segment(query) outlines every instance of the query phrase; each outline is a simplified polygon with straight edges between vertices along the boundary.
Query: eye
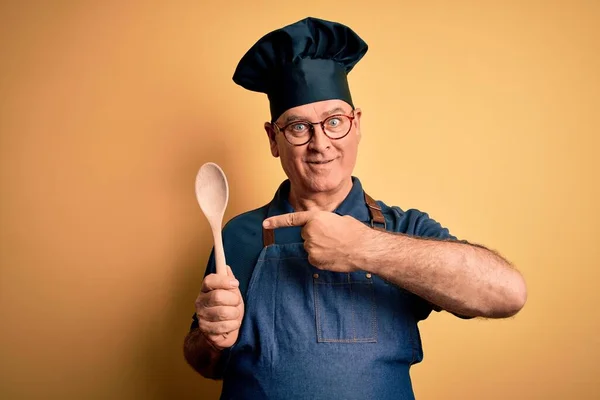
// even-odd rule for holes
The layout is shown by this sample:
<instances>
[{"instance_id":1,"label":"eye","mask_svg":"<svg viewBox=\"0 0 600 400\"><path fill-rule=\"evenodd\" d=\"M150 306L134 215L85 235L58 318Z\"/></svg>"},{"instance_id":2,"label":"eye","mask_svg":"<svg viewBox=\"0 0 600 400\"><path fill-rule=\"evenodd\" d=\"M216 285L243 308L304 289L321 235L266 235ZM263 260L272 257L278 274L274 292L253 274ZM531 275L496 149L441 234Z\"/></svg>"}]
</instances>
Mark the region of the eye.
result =
<instances>
[{"instance_id":1,"label":"eye","mask_svg":"<svg viewBox=\"0 0 600 400\"><path fill-rule=\"evenodd\" d=\"M302 123L292 124L291 129L295 132L302 132L306 130L307 129L307 125L304 123Z\"/></svg>"},{"instance_id":2,"label":"eye","mask_svg":"<svg viewBox=\"0 0 600 400\"><path fill-rule=\"evenodd\" d=\"M337 127L342 123L341 119L337 117L333 117L333 118L327 120L327 125L330 127Z\"/></svg>"},{"instance_id":3,"label":"eye","mask_svg":"<svg viewBox=\"0 0 600 400\"><path fill-rule=\"evenodd\" d=\"M308 134L310 127L308 123L304 122L298 122L290 125L286 128L286 132L290 135L292 135L296 137L301 137L307 134Z\"/></svg>"}]
</instances>

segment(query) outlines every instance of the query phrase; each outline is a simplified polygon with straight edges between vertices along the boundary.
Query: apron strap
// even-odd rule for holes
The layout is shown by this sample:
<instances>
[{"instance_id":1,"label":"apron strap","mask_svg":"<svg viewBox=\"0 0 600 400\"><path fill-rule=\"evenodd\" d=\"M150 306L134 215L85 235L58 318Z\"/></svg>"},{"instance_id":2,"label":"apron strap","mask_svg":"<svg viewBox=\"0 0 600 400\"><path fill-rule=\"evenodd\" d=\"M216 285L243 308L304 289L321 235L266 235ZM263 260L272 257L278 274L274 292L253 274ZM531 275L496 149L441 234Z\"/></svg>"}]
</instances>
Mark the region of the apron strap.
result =
<instances>
[{"instance_id":1,"label":"apron strap","mask_svg":"<svg viewBox=\"0 0 600 400\"><path fill-rule=\"evenodd\" d=\"M262 228L263 238L263 247L266 247L275 243L274 233L274 229L268 229Z\"/></svg>"},{"instance_id":2,"label":"apron strap","mask_svg":"<svg viewBox=\"0 0 600 400\"><path fill-rule=\"evenodd\" d=\"M381 207L377 204L375 200L369 196L365 191L364 193L365 201L369 210L371 218L371 227L377 229L381 229L375 226L375 223L382 224L383 226L383 230L387 230L386 222L381 210Z\"/></svg>"},{"instance_id":3,"label":"apron strap","mask_svg":"<svg viewBox=\"0 0 600 400\"><path fill-rule=\"evenodd\" d=\"M369 196L366 192L364 192L365 202L368 208L371 219L370 223L372 228L380 230L386 230L386 222L381 210L381 207L377 204L375 200ZM274 229L267 229L263 228L263 246L266 247L275 244ZM383 229L374 225L377 224L383 224Z\"/></svg>"}]
</instances>

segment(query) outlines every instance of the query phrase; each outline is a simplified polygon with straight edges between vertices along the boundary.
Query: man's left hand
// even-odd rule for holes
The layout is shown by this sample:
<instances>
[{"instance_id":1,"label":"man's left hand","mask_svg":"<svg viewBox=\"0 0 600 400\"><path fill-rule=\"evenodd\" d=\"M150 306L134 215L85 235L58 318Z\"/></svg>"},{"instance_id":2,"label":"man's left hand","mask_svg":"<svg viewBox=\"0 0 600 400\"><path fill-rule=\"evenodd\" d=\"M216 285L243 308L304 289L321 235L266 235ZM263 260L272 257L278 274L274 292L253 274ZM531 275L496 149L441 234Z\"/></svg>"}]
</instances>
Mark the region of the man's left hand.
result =
<instances>
[{"instance_id":1,"label":"man's left hand","mask_svg":"<svg viewBox=\"0 0 600 400\"><path fill-rule=\"evenodd\" d=\"M303 211L271 217L265 220L262 225L267 229L274 229L283 227L302 226L302 237L304 241L304 247L308 254L308 261L317 268L337 272L351 272L362 269L360 258L365 243L372 231L366 225L350 216L341 216L332 212L320 211Z\"/></svg>"}]
</instances>

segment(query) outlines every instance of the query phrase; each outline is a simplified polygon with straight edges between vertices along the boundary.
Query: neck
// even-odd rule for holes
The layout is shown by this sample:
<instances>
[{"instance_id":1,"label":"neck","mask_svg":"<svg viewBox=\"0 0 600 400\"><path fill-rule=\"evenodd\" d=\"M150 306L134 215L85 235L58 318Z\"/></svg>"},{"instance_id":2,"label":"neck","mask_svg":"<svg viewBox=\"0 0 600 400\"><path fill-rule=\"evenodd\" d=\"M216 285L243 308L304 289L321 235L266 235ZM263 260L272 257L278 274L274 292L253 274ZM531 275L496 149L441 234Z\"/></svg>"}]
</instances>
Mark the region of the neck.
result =
<instances>
[{"instance_id":1,"label":"neck","mask_svg":"<svg viewBox=\"0 0 600 400\"><path fill-rule=\"evenodd\" d=\"M324 192L303 192L293 185L291 186L288 200L295 211L307 211L311 210L330 211L334 211L343 201L347 197L351 190L353 185L351 177L348 180L343 182L340 186L330 191Z\"/></svg>"}]
</instances>

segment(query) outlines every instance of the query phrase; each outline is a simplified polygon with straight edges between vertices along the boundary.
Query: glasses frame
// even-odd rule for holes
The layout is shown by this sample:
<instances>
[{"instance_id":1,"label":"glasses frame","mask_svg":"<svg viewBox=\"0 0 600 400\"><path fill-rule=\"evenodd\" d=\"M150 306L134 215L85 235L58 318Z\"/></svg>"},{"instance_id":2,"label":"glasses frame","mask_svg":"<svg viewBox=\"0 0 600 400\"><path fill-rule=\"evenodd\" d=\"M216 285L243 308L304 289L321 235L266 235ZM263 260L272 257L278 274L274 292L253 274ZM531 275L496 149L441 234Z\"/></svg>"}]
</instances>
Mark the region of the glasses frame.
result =
<instances>
[{"instance_id":1,"label":"glasses frame","mask_svg":"<svg viewBox=\"0 0 600 400\"><path fill-rule=\"evenodd\" d=\"M284 137L289 144L293 146L301 146L305 145L311 141L315 134L315 125L320 125L322 132L331 140L338 140L342 139L348 135L352 129L354 119L356 118L354 114L354 110L352 110L352 115L340 114L336 114L329 116L325 119L321 121L317 122L313 122L306 120L299 120L293 121L280 128L275 122L272 123L279 131ZM347 132L343 135L339 137L335 138L330 137L326 132L324 127L325 122L333 118L342 116L350 119L350 126ZM289 126L300 123L304 123L310 126L309 130L310 134L306 142L299 144L292 143L284 132Z\"/></svg>"}]
</instances>

